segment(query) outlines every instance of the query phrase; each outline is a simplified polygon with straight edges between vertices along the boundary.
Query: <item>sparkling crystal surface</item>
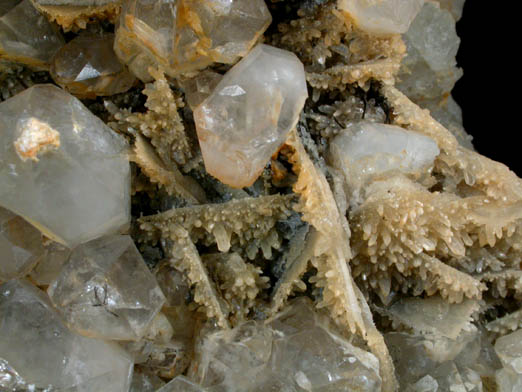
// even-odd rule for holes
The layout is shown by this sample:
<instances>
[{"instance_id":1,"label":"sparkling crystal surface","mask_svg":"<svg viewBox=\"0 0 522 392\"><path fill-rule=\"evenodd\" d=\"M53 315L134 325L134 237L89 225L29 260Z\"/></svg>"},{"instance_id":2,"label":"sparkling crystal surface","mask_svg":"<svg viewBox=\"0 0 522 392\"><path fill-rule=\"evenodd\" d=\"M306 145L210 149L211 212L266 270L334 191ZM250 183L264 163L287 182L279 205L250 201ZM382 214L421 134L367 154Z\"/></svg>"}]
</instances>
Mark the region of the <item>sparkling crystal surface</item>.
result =
<instances>
[{"instance_id":1,"label":"sparkling crystal surface","mask_svg":"<svg viewBox=\"0 0 522 392\"><path fill-rule=\"evenodd\" d=\"M61 34L46 18L35 9L30 0L16 1L18 0L3 0L0 6L0 58L5 58L41 68L47 68L50 62L52 57L65 42Z\"/></svg>"},{"instance_id":2,"label":"sparkling crystal surface","mask_svg":"<svg viewBox=\"0 0 522 392\"><path fill-rule=\"evenodd\" d=\"M376 34L400 34L405 33L413 20L422 7L424 0L339 0L338 5L341 10L347 11L361 29Z\"/></svg>"},{"instance_id":3,"label":"sparkling crystal surface","mask_svg":"<svg viewBox=\"0 0 522 392\"><path fill-rule=\"evenodd\" d=\"M115 345L99 340L87 338L73 333L63 325L61 318L53 308L44 292L39 290L26 281L13 280L0 286L0 349L1 355L26 383L42 389L50 385L60 391L85 391L128 392L132 374L132 362L126 353Z\"/></svg>"},{"instance_id":4,"label":"sparkling crystal surface","mask_svg":"<svg viewBox=\"0 0 522 392\"><path fill-rule=\"evenodd\" d=\"M239 188L251 185L258 177L271 156L285 140L288 133L297 122L299 114L307 97L307 90L303 65L293 53L266 45L259 45L224 75L210 96L199 105L194 112L197 132L206 170L222 182L235 188Z\"/></svg>"},{"instance_id":5,"label":"sparkling crystal surface","mask_svg":"<svg viewBox=\"0 0 522 392\"><path fill-rule=\"evenodd\" d=\"M146 333L147 328L164 303L165 298L155 280L129 236L114 235L101 238L79 246L72 253L68 262L64 267L57 278L49 287L48 292L52 302L64 316L70 328L86 336L119 340L138 340Z\"/></svg>"},{"instance_id":6,"label":"sparkling crystal surface","mask_svg":"<svg viewBox=\"0 0 522 392\"><path fill-rule=\"evenodd\" d=\"M271 16L264 0L232 0L224 2L220 0L154 0L130 0L124 5L116 35L115 50L122 61L127 64L135 75L145 81L150 79L148 66L160 66L172 76L201 69L214 62L232 63L247 53L271 22Z\"/></svg>"},{"instance_id":7,"label":"sparkling crystal surface","mask_svg":"<svg viewBox=\"0 0 522 392\"><path fill-rule=\"evenodd\" d=\"M0 133L2 144L0 151L0 204L22 216L50 238L71 247L109 233L114 232L130 223L130 167L126 154L127 145L124 139L116 134L94 115L77 99L59 88L49 85L36 85L0 104Z\"/></svg>"},{"instance_id":8,"label":"sparkling crystal surface","mask_svg":"<svg viewBox=\"0 0 522 392\"><path fill-rule=\"evenodd\" d=\"M22 218L6 209L0 207L0 281L6 281L13 278L24 276L32 269L44 252L41 233Z\"/></svg>"},{"instance_id":9,"label":"sparkling crystal surface","mask_svg":"<svg viewBox=\"0 0 522 392\"><path fill-rule=\"evenodd\" d=\"M90 97L111 95L127 91L135 83L135 78L118 59L113 49L114 43L114 34L107 33L102 35L81 35L75 38L62 47L53 58L51 69L51 75L56 82L76 96L83 97Z\"/></svg>"}]
</instances>

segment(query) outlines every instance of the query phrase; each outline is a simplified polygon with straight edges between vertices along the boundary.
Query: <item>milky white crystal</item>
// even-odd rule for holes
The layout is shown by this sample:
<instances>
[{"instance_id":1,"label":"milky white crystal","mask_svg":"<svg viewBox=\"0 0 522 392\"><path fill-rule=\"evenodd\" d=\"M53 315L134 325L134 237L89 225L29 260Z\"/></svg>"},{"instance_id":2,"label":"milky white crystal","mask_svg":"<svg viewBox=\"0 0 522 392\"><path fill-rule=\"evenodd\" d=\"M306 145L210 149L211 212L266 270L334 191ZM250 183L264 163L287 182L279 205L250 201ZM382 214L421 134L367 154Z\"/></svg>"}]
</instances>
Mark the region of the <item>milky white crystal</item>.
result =
<instances>
[{"instance_id":1,"label":"milky white crystal","mask_svg":"<svg viewBox=\"0 0 522 392\"><path fill-rule=\"evenodd\" d=\"M521 329L499 338L498 338L495 344L495 350L506 369L518 374L522 376L522 329Z\"/></svg>"},{"instance_id":2,"label":"milky white crystal","mask_svg":"<svg viewBox=\"0 0 522 392\"><path fill-rule=\"evenodd\" d=\"M259 45L243 59L227 72L211 94L194 111L197 132L206 170L222 182L236 188L252 185L262 171L271 156L285 140L288 133L295 125L308 95L303 64L293 53L266 45Z\"/></svg>"},{"instance_id":3,"label":"milky white crystal","mask_svg":"<svg viewBox=\"0 0 522 392\"><path fill-rule=\"evenodd\" d=\"M130 223L130 166L126 155L127 143L87 109L80 101L61 89L51 85L36 85L0 104L0 136L2 143L0 151L0 204L25 218L50 238L70 247L118 230Z\"/></svg>"},{"instance_id":4,"label":"milky white crystal","mask_svg":"<svg viewBox=\"0 0 522 392\"><path fill-rule=\"evenodd\" d=\"M70 328L86 336L117 340L138 340L147 332L147 328L163 305L165 298L152 274L147 267L130 236L113 235L101 238L81 245L74 249L67 263L62 269L58 277L49 286L48 293L52 302L63 315Z\"/></svg>"},{"instance_id":5,"label":"milky white crystal","mask_svg":"<svg viewBox=\"0 0 522 392\"><path fill-rule=\"evenodd\" d=\"M52 385L53 390L83 392L128 392L132 374L132 362L126 353L116 345L100 340L87 338L73 333L63 324L61 318L51 305L45 293L23 280L13 280L0 286L0 356L16 371L26 384L33 384L39 391Z\"/></svg>"},{"instance_id":6,"label":"milky white crystal","mask_svg":"<svg viewBox=\"0 0 522 392\"><path fill-rule=\"evenodd\" d=\"M361 29L374 34L401 34L406 32L410 24L422 7L424 0L338 0L338 7L342 10L347 11Z\"/></svg>"}]
</instances>

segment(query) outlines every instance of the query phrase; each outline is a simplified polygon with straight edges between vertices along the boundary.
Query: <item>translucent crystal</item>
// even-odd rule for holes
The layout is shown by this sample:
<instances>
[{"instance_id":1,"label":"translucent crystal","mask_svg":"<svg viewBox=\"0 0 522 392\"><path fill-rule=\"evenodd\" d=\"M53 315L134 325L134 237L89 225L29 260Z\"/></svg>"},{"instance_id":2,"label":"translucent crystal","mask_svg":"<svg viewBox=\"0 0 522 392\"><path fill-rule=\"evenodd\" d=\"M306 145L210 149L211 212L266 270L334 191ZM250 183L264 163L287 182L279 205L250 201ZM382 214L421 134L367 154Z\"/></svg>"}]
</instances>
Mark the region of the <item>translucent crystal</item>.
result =
<instances>
[{"instance_id":1,"label":"translucent crystal","mask_svg":"<svg viewBox=\"0 0 522 392\"><path fill-rule=\"evenodd\" d=\"M522 390L522 375L511 371L507 369L502 369L497 371L495 379L496 379L497 388L497 392L518 392Z\"/></svg>"},{"instance_id":2,"label":"translucent crystal","mask_svg":"<svg viewBox=\"0 0 522 392\"><path fill-rule=\"evenodd\" d=\"M87 98L117 94L127 91L135 81L135 77L121 64L113 50L114 42L114 34L92 35L86 35L76 37L61 48L53 58L50 71L54 80L63 87L76 96Z\"/></svg>"},{"instance_id":3,"label":"translucent crystal","mask_svg":"<svg viewBox=\"0 0 522 392\"><path fill-rule=\"evenodd\" d=\"M135 368L133 374L131 386L129 392L156 392L160 388L165 385L165 382L160 379L159 377L151 373L145 372Z\"/></svg>"},{"instance_id":4,"label":"translucent crystal","mask_svg":"<svg viewBox=\"0 0 522 392\"><path fill-rule=\"evenodd\" d=\"M361 29L374 34L400 34L405 33L413 20L422 7L424 0L338 0L338 7L342 10L347 11Z\"/></svg>"},{"instance_id":5,"label":"translucent crystal","mask_svg":"<svg viewBox=\"0 0 522 392\"><path fill-rule=\"evenodd\" d=\"M440 5L441 8L444 9L448 10L452 15L457 22L461 17L463 12L463 11L465 0L437 0Z\"/></svg>"},{"instance_id":6,"label":"translucent crystal","mask_svg":"<svg viewBox=\"0 0 522 392\"><path fill-rule=\"evenodd\" d=\"M48 285L56 278L67 261L71 253L72 250L58 243L49 240L44 245L43 253L39 259L38 263L31 272L30 275L31 279L39 286Z\"/></svg>"},{"instance_id":7,"label":"translucent crystal","mask_svg":"<svg viewBox=\"0 0 522 392\"><path fill-rule=\"evenodd\" d=\"M266 45L259 45L243 59L225 74L212 93L194 112L197 132L206 170L225 184L238 188L252 185L257 178L272 155L284 141L288 133L297 122L301 110L307 97L307 90L303 65L293 53Z\"/></svg>"},{"instance_id":8,"label":"translucent crystal","mask_svg":"<svg viewBox=\"0 0 522 392\"><path fill-rule=\"evenodd\" d=\"M201 69L214 62L232 63L247 53L271 22L271 16L263 0L178 0L129 0L124 6L116 36L115 50L122 61L127 64L133 73L143 81L151 80L148 70L149 66L161 66L169 75L173 76Z\"/></svg>"},{"instance_id":9,"label":"translucent crystal","mask_svg":"<svg viewBox=\"0 0 522 392\"><path fill-rule=\"evenodd\" d=\"M178 376L171 381L156 392L203 392L206 390L192 382L184 376Z\"/></svg>"},{"instance_id":10,"label":"translucent crystal","mask_svg":"<svg viewBox=\"0 0 522 392\"><path fill-rule=\"evenodd\" d=\"M34 266L44 252L41 233L33 226L20 217L6 209L0 207L0 281L6 281L10 279L26 275Z\"/></svg>"},{"instance_id":11,"label":"translucent crystal","mask_svg":"<svg viewBox=\"0 0 522 392\"><path fill-rule=\"evenodd\" d=\"M222 78L222 75L212 71L203 71L193 78L183 81L182 85L185 91L185 96L189 105L193 110L210 95Z\"/></svg>"},{"instance_id":12,"label":"translucent crystal","mask_svg":"<svg viewBox=\"0 0 522 392\"><path fill-rule=\"evenodd\" d=\"M116 231L130 223L130 166L126 155L127 143L87 109L79 100L57 87L50 85L36 85L9 99L0 104L0 134L3 146L0 150L0 204L20 215L37 227L48 237L70 247Z\"/></svg>"},{"instance_id":13,"label":"translucent crystal","mask_svg":"<svg viewBox=\"0 0 522 392\"><path fill-rule=\"evenodd\" d=\"M30 0L3 0L0 6L0 58L6 58L11 60L21 62L39 68L47 68L52 57L65 42L61 34L46 18L35 9Z\"/></svg>"},{"instance_id":14,"label":"translucent crystal","mask_svg":"<svg viewBox=\"0 0 522 392\"><path fill-rule=\"evenodd\" d=\"M164 303L165 298L155 280L129 236L114 235L101 238L82 245L74 249L67 264L63 268L58 277L49 287L48 292L52 302L64 316L70 328L86 336L119 340L138 340L144 335L149 325Z\"/></svg>"},{"instance_id":15,"label":"translucent crystal","mask_svg":"<svg viewBox=\"0 0 522 392\"><path fill-rule=\"evenodd\" d=\"M522 375L522 329L518 330L505 336L498 338L495 344L495 350L499 357L505 369L517 374Z\"/></svg>"},{"instance_id":16,"label":"translucent crystal","mask_svg":"<svg viewBox=\"0 0 522 392\"><path fill-rule=\"evenodd\" d=\"M52 307L46 295L26 281L13 280L0 286L0 354L26 383L42 389L51 386L61 391L91 391L128 392L132 374L132 362L126 353L115 345L99 340L83 337L73 333L63 325L60 317Z\"/></svg>"}]
</instances>

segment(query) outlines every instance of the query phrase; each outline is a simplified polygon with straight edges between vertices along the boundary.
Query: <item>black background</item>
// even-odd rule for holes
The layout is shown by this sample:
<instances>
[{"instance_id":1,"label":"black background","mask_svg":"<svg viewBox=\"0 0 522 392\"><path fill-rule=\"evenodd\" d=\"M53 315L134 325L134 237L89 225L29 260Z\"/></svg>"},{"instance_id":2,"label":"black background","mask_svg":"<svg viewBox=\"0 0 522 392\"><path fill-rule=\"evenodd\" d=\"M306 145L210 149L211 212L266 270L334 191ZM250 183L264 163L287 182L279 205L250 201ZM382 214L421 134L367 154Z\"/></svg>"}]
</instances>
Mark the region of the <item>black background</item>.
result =
<instances>
[{"instance_id":1,"label":"black background","mask_svg":"<svg viewBox=\"0 0 522 392\"><path fill-rule=\"evenodd\" d=\"M462 109L465 130L474 137L473 144L478 152L505 164L522 178L522 152L519 147L520 122L522 122L521 86L522 70L522 46L521 39L522 19L517 2L505 1L467 0L465 4L462 18L457 24L457 32L462 41L457 58L458 65L464 69L464 75L457 83L452 94Z\"/></svg>"}]
</instances>

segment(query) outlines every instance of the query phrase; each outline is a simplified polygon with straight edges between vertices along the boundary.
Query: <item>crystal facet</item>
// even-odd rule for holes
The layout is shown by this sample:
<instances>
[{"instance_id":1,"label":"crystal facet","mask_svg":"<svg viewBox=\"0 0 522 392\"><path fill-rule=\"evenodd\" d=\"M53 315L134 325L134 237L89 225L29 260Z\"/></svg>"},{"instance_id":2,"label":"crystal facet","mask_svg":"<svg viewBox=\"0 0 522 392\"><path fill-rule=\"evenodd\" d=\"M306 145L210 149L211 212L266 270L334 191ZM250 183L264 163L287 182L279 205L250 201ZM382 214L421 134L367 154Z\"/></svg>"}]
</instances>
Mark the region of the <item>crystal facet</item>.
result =
<instances>
[{"instance_id":1,"label":"crystal facet","mask_svg":"<svg viewBox=\"0 0 522 392\"><path fill-rule=\"evenodd\" d=\"M135 77L119 61L113 49L114 39L114 34L106 34L102 35L81 35L75 38L62 47L53 58L50 71L54 80L63 87L76 96L84 98L93 98L97 96L111 95L127 91L135 81Z\"/></svg>"},{"instance_id":2,"label":"crystal facet","mask_svg":"<svg viewBox=\"0 0 522 392\"><path fill-rule=\"evenodd\" d=\"M98 338L124 340L139 340L146 332L147 328L164 303L165 298L155 280L129 236L114 235L95 240L77 247L55 281L49 287L48 292L52 302L64 316L70 328L84 335Z\"/></svg>"},{"instance_id":3,"label":"crystal facet","mask_svg":"<svg viewBox=\"0 0 522 392\"><path fill-rule=\"evenodd\" d=\"M224 75L210 96L199 105L194 112L197 132L206 170L225 184L238 188L249 186L255 181L272 155L285 140L288 133L295 124L308 96L303 65L293 53L265 45L259 45Z\"/></svg>"},{"instance_id":4,"label":"crystal facet","mask_svg":"<svg viewBox=\"0 0 522 392\"><path fill-rule=\"evenodd\" d=\"M130 167L126 154L127 143L87 109L79 100L59 88L49 85L36 85L0 104L0 135L3 145L0 149L0 204L20 215L37 227L48 237L70 247L118 230L130 222Z\"/></svg>"},{"instance_id":5,"label":"crystal facet","mask_svg":"<svg viewBox=\"0 0 522 392\"><path fill-rule=\"evenodd\" d=\"M120 24L116 33L115 51L123 62L127 64L133 73L143 81L151 80L148 70L148 66L160 66L171 76L194 71L205 67L214 62L232 63L247 53L271 22L271 16L264 0L173 0L130 0L125 3L121 15Z\"/></svg>"},{"instance_id":6,"label":"crystal facet","mask_svg":"<svg viewBox=\"0 0 522 392\"><path fill-rule=\"evenodd\" d=\"M19 375L27 383L43 389L49 386L61 391L88 391L127 392L129 388L132 374L132 362L126 353L115 345L99 340L87 338L73 333L63 325L60 317L52 307L46 295L26 281L20 280L13 280L0 286L0 355Z\"/></svg>"}]
</instances>

